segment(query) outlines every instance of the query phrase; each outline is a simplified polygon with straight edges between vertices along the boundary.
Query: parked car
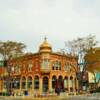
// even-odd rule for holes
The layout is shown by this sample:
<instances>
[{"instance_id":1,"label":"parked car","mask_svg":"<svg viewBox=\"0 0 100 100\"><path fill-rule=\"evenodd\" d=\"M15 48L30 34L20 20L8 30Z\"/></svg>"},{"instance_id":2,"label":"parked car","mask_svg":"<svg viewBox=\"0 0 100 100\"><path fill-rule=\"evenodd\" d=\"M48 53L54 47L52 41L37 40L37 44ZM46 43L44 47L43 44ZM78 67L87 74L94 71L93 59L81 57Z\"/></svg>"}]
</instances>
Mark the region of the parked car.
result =
<instances>
[{"instance_id":1,"label":"parked car","mask_svg":"<svg viewBox=\"0 0 100 100\"><path fill-rule=\"evenodd\" d=\"M96 93L100 92L100 87L97 88L93 90L90 90L90 93Z\"/></svg>"}]
</instances>

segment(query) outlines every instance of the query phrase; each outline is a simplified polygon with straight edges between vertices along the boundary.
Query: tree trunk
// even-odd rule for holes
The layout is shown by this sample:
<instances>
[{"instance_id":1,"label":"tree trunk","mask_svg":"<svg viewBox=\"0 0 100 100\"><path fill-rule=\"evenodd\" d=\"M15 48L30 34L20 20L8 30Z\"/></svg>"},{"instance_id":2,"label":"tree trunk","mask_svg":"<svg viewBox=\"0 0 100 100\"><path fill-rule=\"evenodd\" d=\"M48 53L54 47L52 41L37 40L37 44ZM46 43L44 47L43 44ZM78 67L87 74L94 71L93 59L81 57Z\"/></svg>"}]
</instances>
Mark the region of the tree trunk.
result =
<instances>
[{"instance_id":1,"label":"tree trunk","mask_svg":"<svg viewBox=\"0 0 100 100\"><path fill-rule=\"evenodd\" d=\"M94 89L96 89L96 75L97 74L93 73L94 77Z\"/></svg>"}]
</instances>

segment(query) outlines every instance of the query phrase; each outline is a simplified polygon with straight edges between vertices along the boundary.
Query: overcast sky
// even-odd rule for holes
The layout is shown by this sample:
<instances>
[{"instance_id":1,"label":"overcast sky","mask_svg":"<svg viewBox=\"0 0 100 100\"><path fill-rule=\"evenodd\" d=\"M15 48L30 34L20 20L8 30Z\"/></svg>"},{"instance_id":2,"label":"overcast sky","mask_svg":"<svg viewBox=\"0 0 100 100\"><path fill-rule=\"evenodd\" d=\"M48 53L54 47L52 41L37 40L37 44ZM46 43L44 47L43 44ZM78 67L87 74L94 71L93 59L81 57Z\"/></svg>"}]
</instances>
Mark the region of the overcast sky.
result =
<instances>
[{"instance_id":1,"label":"overcast sky","mask_svg":"<svg viewBox=\"0 0 100 100\"><path fill-rule=\"evenodd\" d=\"M25 43L27 46L27 51L37 52L39 46L43 40L45 35L47 36L49 42L53 47L54 50L58 50L65 47L64 44L65 41L76 39L78 37L86 36L90 34L96 35L97 40L99 41L100 39L100 0L0 0L0 40L12 40Z\"/></svg>"}]
</instances>

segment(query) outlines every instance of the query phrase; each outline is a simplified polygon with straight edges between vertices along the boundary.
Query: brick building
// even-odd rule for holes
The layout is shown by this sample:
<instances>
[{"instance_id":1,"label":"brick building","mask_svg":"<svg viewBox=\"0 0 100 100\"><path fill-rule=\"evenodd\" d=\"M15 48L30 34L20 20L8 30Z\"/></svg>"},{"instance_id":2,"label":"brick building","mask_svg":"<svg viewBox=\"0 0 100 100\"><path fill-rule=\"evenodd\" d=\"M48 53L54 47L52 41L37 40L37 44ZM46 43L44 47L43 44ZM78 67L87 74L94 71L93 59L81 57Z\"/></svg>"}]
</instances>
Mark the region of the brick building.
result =
<instances>
[{"instance_id":1,"label":"brick building","mask_svg":"<svg viewBox=\"0 0 100 100\"><path fill-rule=\"evenodd\" d=\"M72 56L67 54L57 53L52 51L52 47L51 46L48 42L46 38L45 38L42 44L40 45L39 50L37 53L29 54L26 55L10 61L9 64L11 70L9 76L10 86L9 86L14 93L18 94L18 95L22 93L22 94L27 92L29 96L37 93L40 94L49 92L53 92L53 93L57 92L57 88L58 90L59 88L60 92L72 93L71 92L75 93L76 92L78 88L78 84L76 76L77 66L77 57ZM5 80L4 83L7 84L7 80Z\"/></svg>"}]
</instances>

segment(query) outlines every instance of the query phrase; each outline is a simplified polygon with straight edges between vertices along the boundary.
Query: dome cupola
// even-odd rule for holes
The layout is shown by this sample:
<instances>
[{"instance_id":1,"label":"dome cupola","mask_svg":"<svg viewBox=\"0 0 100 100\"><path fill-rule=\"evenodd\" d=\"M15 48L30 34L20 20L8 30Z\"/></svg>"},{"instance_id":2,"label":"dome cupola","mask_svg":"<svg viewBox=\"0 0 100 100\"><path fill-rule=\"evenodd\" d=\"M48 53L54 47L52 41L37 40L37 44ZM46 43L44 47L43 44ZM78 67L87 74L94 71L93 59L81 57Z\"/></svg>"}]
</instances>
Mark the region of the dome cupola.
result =
<instances>
[{"instance_id":1,"label":"dome cupola","mask_svg":"<svg viewBox=\"0 0 100 100\"><path fill-rule=\"evenodd\" d=\"M46 37L45 37L43 42L40 46L39 51L41 53L50 53L52 51L52 47L51 46L48 42Z\"/></svg>"}]
</instances>

